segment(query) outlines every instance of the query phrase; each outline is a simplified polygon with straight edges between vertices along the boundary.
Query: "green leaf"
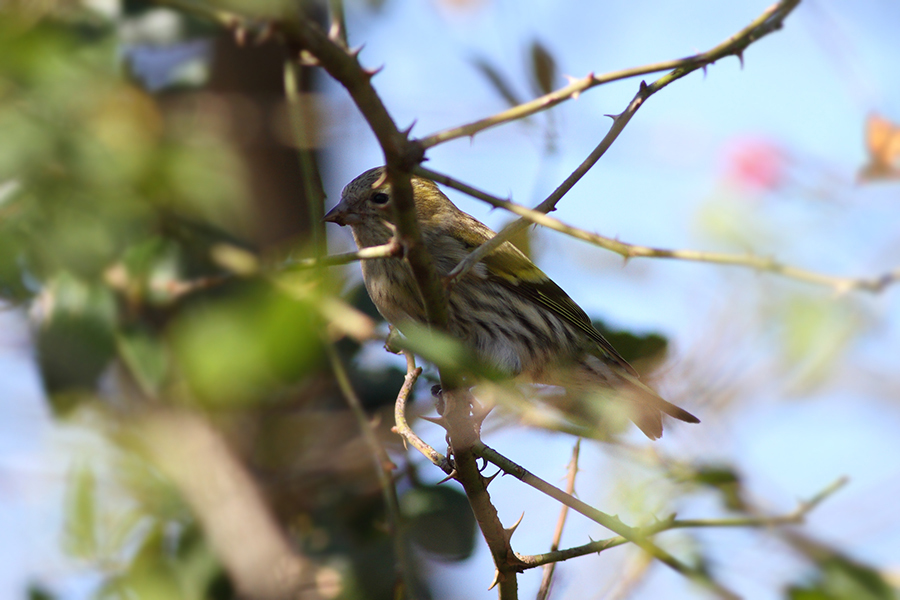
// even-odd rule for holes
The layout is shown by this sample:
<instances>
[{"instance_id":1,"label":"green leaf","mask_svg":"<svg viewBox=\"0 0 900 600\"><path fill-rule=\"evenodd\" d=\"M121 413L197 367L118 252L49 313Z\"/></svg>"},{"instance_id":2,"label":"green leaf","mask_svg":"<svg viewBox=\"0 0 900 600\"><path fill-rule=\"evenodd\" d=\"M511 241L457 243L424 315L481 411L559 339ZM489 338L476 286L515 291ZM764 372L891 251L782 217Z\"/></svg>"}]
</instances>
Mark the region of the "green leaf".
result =
<instances>
[{"instance_id":1,"label":"green leaf","mask_svg":"<svg viewBox=\"0 0 900 600\"><path fill-rule=\"evenodd\" d=\"M99 537L97 515L97 487L95 475L92 470L86 467L81 467L74 470L71 477L65 509L64 541L63 546L68 553L79 559L92 560L96 559L99 553Z\"/></svg>"},{"instance_id":2,"label":"green leaf","mask_svg":"<svg viewBox=\"0 0 900 600\"><path fill-rule=\"evenodd\" d=\"M162 342L148 331L137 327L133 327L120 332L117 338L117 345L119 354L143 393L152 398L157 397L166 379L169 369L169 360L165 347Z\"/></svg>"},{"instance_id":3,"label":"green leaf","mask_svg":"<svg viewBox=\"0 0 900 600\"><path fill-rule=\"evenodd\" d=\"M407 531L410 539L425 550L442 559L450 561L459 561L468 558L473 551L476 537L475 521L466 496L453 488L442 486L423 486L410 489L400 497L400 510L407 524Z\"/></svg>"},{"instance_id":4,"label":"green leaf","mask_svg":"<svg viewBox=\"0 0 900 600\"><path fill-rule=\"evenodd\" d=\"M554 89L557 76L557 69L555 60L547 48L537 40L533 40L530 48L532 67L532 75L536 90L539 95L545 95L551 93Z\"/></svg>"},{"instance_id":5,"label":"green leaf","mask_svg":"<svg viewBox=\"0 0 900 600\"><path fill-rule=\"evenodd\" d=\"M173 327L173 346L176 357L192 389L201 401L214 405L244 405L260 401L280 386L296 382L324 363L317 313L312 302L287 296L266 285L254 284L254 286L229 298L184 313Z\"/></svg>"},{"instance_id":6,"label":"green leaf","mask_svg":"<svg viewBox=\"0 0 900 600\"><path fill-rule=\"evenodd\" d=\"M99 283L89 283L62 272L54 278L42 293L39 302L39 310L44 311L37 337L38 360L44 381L56 409L64 413L68 407L64 398L52 398L54 394L70 392L90 392L94 390L99 376L109 363L115 352L115 337L114 330L117 314L115 299L107 287Z\"/></svg>"}]
</instances>

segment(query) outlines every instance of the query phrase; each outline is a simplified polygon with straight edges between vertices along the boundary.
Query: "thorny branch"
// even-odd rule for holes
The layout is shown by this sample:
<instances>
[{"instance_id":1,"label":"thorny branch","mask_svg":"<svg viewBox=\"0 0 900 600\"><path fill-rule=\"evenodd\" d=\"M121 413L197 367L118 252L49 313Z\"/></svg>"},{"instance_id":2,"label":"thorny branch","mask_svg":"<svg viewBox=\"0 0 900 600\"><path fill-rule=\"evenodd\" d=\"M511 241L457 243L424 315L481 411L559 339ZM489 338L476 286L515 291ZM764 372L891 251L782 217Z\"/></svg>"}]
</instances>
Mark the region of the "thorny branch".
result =
<instances>
[{"instance_id":1,"label":"thorny branch","mask_svg":"<svg viewBox=\"0 0 900 600\"><path fill-rule=\"evenodd\" d=\"M418 144L425 149L462 137L469 137L494 126L518 120L550 108L570 99L575 99L587 89L615 81L662 71L673 70L669 74L657 81L658 87L652 93L689 73L714 63L719 59L732 55L737 56L743 64L743 53L749 45L768 34L781 28L784 20L799 4L800 0L784 0L771 6L745 28L709 51L685 58L617 71L598 76L592 73L558 90L486 118L427 136L418 140Z\"/></svg>"},{"instance_id":2,"label":"thorny branch","mask_svg":"<svg viewBox=\"0 0 900 600\"><path fill-rule=\"evenodd\" d=\"M717 519L701 519L685 520L670 518L650 526L640 528L639 531L648 536L676 529L697 528L750 527L771 527L802 524L807 516L824 501L846 485L847 479L842 477L825 488L809 500L802 502L790 513L778 516L751 516ZM623 536L617 536L566 549L530 556L519 555L520 559L532 568L566 560L572 558L600 552L629 542Z\"/></svg>"},{"instance_id":3,"label":"thorny branch","mask_svg":"<svg viewBox=\"0 0 900 600\"><path fill-rule=\"evenodd\" d=\"M576 442L568 468L566 492L570 496L574 494L575 480L577 475L581 441L580 437ZM549 595L557 560L544 565L542 579L537 596L537 600L546 600ZM563 530L568 514L569 507L563 503L561 508L550 549L550 553L558 551L561 540ZM524 558L520 555L520 559Z\"/></svg>"},{"instance_id":4,"label":"thorny branch","mask_svg":"<svg viewBox=\"0 0 900 600\"><path fill-rule=\"evenodd\" d=\"M634 544L653 557L721 598L733 599L738 598L735 594L714 580L704 569L687 565L651 541L645 529L629 527L617 517L603 512L568 494L482 443L473 448L475 453L498 467L505 473L511 475L528 485L566 505L577 512L619 535L626 540Z\"/></svg>"},{"instance_id":5,"label":"thorny branch","mask_svg":"<svg viewBox=\"0 0 900 600\"><path fill-rule=\"evenodd\" d=\"M628 243L587 231L567 224L542 212L489 194L439 173L419 167L417 173L497 207L507 210L522 217L526 222L542 226L617 253L627 260L639 257L665 258L745 267L776 274L800 281L832 288L840 294L855 290L877 293L900 280L900 267L882 275L868 278L833 276L785 264L773 258L750 254L736 254L698 251L689 249L662 249ZM475 264L469 259L480 252L480 248L501 237L502 232L474 251L453 270L458 279L463 269Z\"/></svg>"}]
</instances>

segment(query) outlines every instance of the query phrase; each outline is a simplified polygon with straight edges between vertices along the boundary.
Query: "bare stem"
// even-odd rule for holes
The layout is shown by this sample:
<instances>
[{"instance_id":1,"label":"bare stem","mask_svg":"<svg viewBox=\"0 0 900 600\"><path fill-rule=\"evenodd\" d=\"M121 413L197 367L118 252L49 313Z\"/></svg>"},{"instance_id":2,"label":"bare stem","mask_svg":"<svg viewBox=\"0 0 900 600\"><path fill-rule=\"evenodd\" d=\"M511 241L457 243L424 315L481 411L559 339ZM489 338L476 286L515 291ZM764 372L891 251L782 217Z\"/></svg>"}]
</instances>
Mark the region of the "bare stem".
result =
<instances>
[{"instance_id":1,"label":"bare stem","mask_svg":"<svg viewBox=\"0 0 900 600\"><path fill-rule=\"evenodd\" d=\"M639 529L641 533L648 536L676 529L697 528L764 528L803 523L808 514L847 483L847 479L842 477L825 488L809 500L802 502L790 513L778 516L750 516L721 519L702 519L688 520L670 519ZM553 551L537 555L519 555L520 559L527 564L527 568L533 568L577 557L601 552L608 549L626 544L629 540L621 536L617 536L562 550Z\"/></svg>"},{"instance_id":2,"label":"bare stem","mask_svg":"<svg viewBox=\"0 0 900 600\"><path fill-rule=\"evenodd\" d=\"M741 59L744 50L751 44L762 37L781 28L784 20L801 0L784 0L770 7L745 28L710 50L685 58L616 71L598 76L592 73L553 92L480 120L432 134L417 141L424 150L460 137L469 137L494 126L518 120L550 108L570 99L574 99L590 88L615 81L652 73L673 70L661 87L691 72L709 65L726 56L733 55Z\"/></svg>"},{"instance_id":3,"label":"bare stem","mask_svg":"<svg viewBox=\"0 0 900 600\"><path fill-rule=\"evenodd\" d=\"M418 437L408 424L405 414L407 401L418 378L422 371L421 368L416 367L414 355L408 351L403 351L407 364L407 372L402 386L395 403L395 424L393 431L404 439L404 444L408 444L414 447L434 464L439 467L448 475L453 474L453 468L446 457L437 451Z\"/></svg>"},{"instance_id":4,"label":"bare stem","mask_svg":"<svg viewBox=\"0 0 900 600\"><path fill-rule=\"evenodd\" d=\"M574 446L572 456L568 466L566 493L570 495L574 495L574 486L577 473L581 439L579 438ZM542 579L537 596L537 600L546 600L549 595L556 564L555 561L544 565ZM550 549L551 553L558 551L564 526L567 518L569 507L563 503L561 508Z\"/></svg>"},{"instance_id":5,"label":"bare stem","mask_svg":"<svg viewBox=\"0 0 900 600\"><path fill-rule=\"evenodd\" d=\"M640 257L673 259L744 267L772 273L796 280L831 288L840 294L855 290L877 293L900 280L900 267L876 277L855 277L834 276L785 264L774 258L750 254L737 254L709 252L686 249L665 249L631 244L584 230L567 224L538 210L532 209L491 195L444 175L419 167L417 172L449 187L459 190L496 207L504 209L521 216L529 223L537 224L622 255L626 260ZM472 256L481 251L480 247L455 267L454 272L459 273ZM499 238L500 233L483 246Z\"/></svg>"},{"instance_id":6,"label":"bare stem","mask_svg":"<svg viewBox=\"0 0 900 600\"><path fill-rule=\"evenodd\" d=\"M735 599L739 597L714 580L702 569L688 566L652 542L644 529L631 527L622 522L618 517L607 514L568 494L525 469L482 443L474 448L475 453L497 466L504 472L515 477L524 483L568 506L572 509L619 535L623 538L639 547L651 556L715 594L721 598Z\"/></svg>"}]
</instances>

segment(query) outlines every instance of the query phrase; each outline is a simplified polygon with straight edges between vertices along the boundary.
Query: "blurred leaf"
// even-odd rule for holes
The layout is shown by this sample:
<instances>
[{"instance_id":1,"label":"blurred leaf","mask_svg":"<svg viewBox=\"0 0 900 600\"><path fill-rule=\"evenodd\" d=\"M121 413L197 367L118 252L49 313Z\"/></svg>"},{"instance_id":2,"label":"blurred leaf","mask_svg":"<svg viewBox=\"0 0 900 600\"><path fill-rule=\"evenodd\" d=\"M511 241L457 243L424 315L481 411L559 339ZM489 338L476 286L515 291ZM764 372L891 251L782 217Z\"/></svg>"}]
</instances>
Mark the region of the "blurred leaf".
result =
<instances>
[{"instance_id":1,"label":"blurred leaf","mask_svg":"<svg viewBox=\"0 0 900 600\"><path fill-rule=\"evenodd\" d=\"M56 600L56 596L44 588L37 584L30 584L27 593L27 600Z\"/></svg>"},{"instance_id":2,"label":"blurred leaf","mask_svg":"<svg viewBox=\"0 0 900 600\"><path fill-rule=\"evenodd\" d=\"M119 333L117 340L119 354L143 393L152 399L157 397L166 379L169 369L169 363L166 350L162 342L146 330L139 327L131 327Z\"/></svg>"},{"instance_id":3,"label":"blurred leaf","mask_svg":"<svg viewBox=\"0 0 900 600\"><path fill-rule=\"evenodd\" d=\"M869 114L866 123L866 146L869 157L869 162L859 170L858 180L862 182L869 182L883 180L900 179L900 126L877 114Z\"/></svg>"},{"instance_id":4,"label":"blurred leaf","mask_svg":"<svg viewBox=\"0 0 900 600\"><path fill-rule=\"evenodd\" d=\"M174 326L174 347L177 358L193 390L203 402L224 406L257 402L279 385L293 383L322 364L324 360L315 308L310 302L288 297L263 284L253 284L253 287L224 300L184 313Z\"/></svg>"},{"instance_id":5,"label":"blurred leaf","mask_svg":"<svg viewBox=\"0 0 900 600\"><path fill-rule=\"evenodd\" d=\"M423 486L410 489L400 497L400 511L406 522L410 539L427 551L444 560L453 561L460 561L469 557L473 551L476 537L476 524L466 496L453 488L442 486Z\"/></svg>"},{"instance_id":6,"label":"blurred leaf","mask_svg":"<svg viewBox=\"0 0 900 600\"><path fill-rule=\"evenodd\" d=\"M729 465L704 465L695 469L691 475L690 480L700 485L718 490L727 509L737 511L742 511L746 509L746 505L742 497L742 479L737 471Z\"/></svg>"},{"instance_id":7,"label":"blurred leaf","mask_svg":"<svg viewBox=\"0 0 900 600\"><path fill-rule=\"evenodd\" d=\"M813 582L802 586L794 586L788 589L787 597L791 600L898 600L900 593L886 582L883 576L873 568L855 561L835 551L825 550L824 546L816 546L814 550L810 548L812 557L819 565L819 570Z\"/></svg>"},{"instance_id":8,"label":"blurred leaf","mask_svg":"<svg viewBox=\"0 0 900 600\"><path fill-rule=\"evenodd\" d=\"M522 102L504 75L484 58L473 59L473 63L477 70L482 73L495 90L506 102L509 106L515 106L522 103Z\"/></svg>"},{"instance_id":9,"label":"blurred leaf","mask_svg":"<svg viewBox=\"0 0 900 600\"><path fill-rule=\"evenodd\" d=\"M638 334L623 330L610 329L602 320L593 319L592 324L619 353L627 362L636 362L640 360L661 359L664 355L668 346L668 340L658 333Z\"/></svg>"},{"instance_id":10,"label":"blurred leaf","mask_svg":"<svg viewBox=\"0 0 900 600\"><path fill-rule=\"evenodd\" d=\"M503 375L489 365L483 363L459 340L447 334L429 329L427 326L416 323L406 323L404 327L403 338L399 345L412 351L427 361L439 367L475 374L486 379L507 379Z\"/></svg>"},{"instance_id":11,"label":"blurred leaf","mask_svg":"<svg viewBox=\"0 0 900 600\"><path fill-rule=\"evenodd\" d=\"M51 281L39 299L39 310L43 313L38 332L37 341L38 360L47 390L51 393L92 391L101 373L107 366L115 351L114 331L117 314L115 300L109 289L102 285L88 283L63 272ZM52 398L55 408L64 413L69 407L61 397L61 403L56 403L57 398Z\"/></svg>"},{"instance_id":12,"label":"blurred leaf","mask_svg":"<svg viewBox=\"0 0 900 600\"><path fill-rule=\"evenodd\" d=\"M785 363L797 370L795 385L806 387L820 383L831 373L836 362L840 360L851 338L862 326L862 317L848 301L836 301L832 298L804 295L795 295L778 308L781 327L781 344Z\"/></svg>"},{"instance_id":13,"label":"blurred leaf","mask_svg":"<svg viewBox=\"0 0 900 600\"><path fill-rule=\"evenodd\" d=\"M513 245L528 257L533 260L535 259L533 251L533 247L532 240L535 234L535 229L532 227L527 227L522 229L512 236L509 240ZM514 219L507 224L515 223L515 219Z\"/></svg>"},{"instance_id":14,"label":"blurred leaf","mask_svg":"<svg viewBox=\"0 0 900 600\"><path fill-rule=\"evenodd\" d=\"M533 40L530 48L532 75L536 90L540 96L551 93L555 88L555 81L557 77L557 69L555 60L547 48L537 40Z\"/></svg>"},{"instance_id":15,"label":"blurred leaf","mask_svg":"<svg viewBox=\"0 0 900 600\"><path fill-rule=\"evenodd\" d=\"M97 487L95 475L91 469L86 467L77 468L72 472L68 490L68 495L65 510L65 524L64 545L65 551L77 558L87 560L93 560L97 558L99 553L99 537L97 515Z\"/></svg>"}]
</instances>

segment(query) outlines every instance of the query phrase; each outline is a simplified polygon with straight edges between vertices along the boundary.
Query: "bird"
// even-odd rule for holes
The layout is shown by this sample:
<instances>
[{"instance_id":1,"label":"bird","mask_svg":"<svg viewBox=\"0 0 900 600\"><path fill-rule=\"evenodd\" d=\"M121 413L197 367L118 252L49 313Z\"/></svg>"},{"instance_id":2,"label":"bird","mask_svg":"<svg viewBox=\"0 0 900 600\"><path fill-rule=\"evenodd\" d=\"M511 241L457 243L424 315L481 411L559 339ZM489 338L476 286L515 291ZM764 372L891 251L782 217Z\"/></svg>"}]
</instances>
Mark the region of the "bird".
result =
<instances>
[{"instance_id":1,"label":"bird","mask_svg":"<svg viewBox=\"0 0 900 600\"><path fill-rule=\"evenodd\" d=\"M564 291L508 240L494 249L449 288L447 333L475 352L482 362L518 381L563 387L567 397L587 399L578 403L566 402L561 410L587 420L604 415L603 410L591 410L591 402L612 402L652 441L663 436L662 414L685 422L700 423L696 416L665 400L640 380L637 372L593 326L589 317ZM416 217L422 241L440 278L444 281L461 260L496 233L454 205L432 180L413 175L411 181ZM392 188L384 166L367 170L344 187L339 202L324 216L324 221L350 227L358 249L388 244L396 233ZM426 324L426 311L409 263L403 256L360 260L364 284L376 308L386 320L402 332L408 323Z\"/></svg>"}]
</instances>

